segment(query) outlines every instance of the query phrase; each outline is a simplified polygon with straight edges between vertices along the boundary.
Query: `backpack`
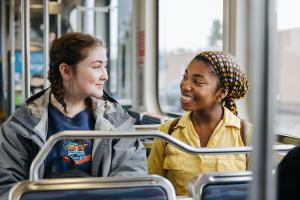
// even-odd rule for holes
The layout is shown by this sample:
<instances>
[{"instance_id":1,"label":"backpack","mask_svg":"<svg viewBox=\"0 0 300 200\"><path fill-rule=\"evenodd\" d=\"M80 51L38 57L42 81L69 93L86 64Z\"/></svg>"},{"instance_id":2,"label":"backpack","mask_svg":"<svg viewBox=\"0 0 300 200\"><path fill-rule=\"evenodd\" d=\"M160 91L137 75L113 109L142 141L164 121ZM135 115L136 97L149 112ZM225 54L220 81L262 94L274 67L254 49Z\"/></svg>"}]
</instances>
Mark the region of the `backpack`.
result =
<instances>
[{"instance_id":1,"label":"backpack","mask_svg":"<svg viewBox=\"0 0 300 200\"><path fill-rule=\"evenodd\" d=\"M244 145L245 147L246 145L246 138L247 122L245 120L241 119L240 120L241 126L240 133L242 141ZM173 132L175 128L175 127L178 123L180 119L180 117L179 117L175 119L174 119L171 124L169 128L167 133L169 134L167 135L171 135Z\"/></svg>"}]
</instances>

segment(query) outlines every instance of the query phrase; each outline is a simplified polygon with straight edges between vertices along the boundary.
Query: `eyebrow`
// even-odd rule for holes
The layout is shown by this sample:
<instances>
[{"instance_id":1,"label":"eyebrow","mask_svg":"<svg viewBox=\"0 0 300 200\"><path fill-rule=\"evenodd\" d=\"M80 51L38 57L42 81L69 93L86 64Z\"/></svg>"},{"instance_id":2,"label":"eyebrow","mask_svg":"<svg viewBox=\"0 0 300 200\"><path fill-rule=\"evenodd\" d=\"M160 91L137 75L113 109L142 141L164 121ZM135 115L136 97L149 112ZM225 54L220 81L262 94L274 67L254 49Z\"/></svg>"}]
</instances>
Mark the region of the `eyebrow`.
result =
<instances>
[{"instance_id":1,"label":"eyebrow","mask_svg":"<svg viewBox=\"0 0 300 200\"><path fill-rule=\"evenodd\" d=\"M191 76L198 78L205 78L205 76L201 74L194 74ZM188 73L188 70L186 68L185 73Z\"/></svg>"},{"instance_id":2,"label":"eyebrow","mask_svg":"<svg viewBox=\"0 0 300 200\"><path fill-rule=\"evenodd\" d=\"M100 60L96 60L92 62L89 64L99 63L97 62L102 63L108 64L107 63L107 61L103 62L105 61Z\"/></svg>"}]
</instances>

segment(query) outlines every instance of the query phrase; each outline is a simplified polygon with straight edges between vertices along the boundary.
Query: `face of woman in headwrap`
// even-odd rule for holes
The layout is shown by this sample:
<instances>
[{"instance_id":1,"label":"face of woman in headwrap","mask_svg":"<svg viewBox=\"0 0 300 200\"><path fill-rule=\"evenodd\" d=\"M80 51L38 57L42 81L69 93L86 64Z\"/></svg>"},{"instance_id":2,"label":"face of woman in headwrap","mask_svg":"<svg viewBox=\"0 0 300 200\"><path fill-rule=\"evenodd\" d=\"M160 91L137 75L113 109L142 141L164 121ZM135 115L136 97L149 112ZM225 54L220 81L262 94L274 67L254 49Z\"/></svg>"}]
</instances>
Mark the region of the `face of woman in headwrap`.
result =
<instances>
[{"instance_id":1,"label":"face of woman in headwrap","mask_svg":"<svg viewBox=\"0 0 300 200\"><path fill-rule=\"evenodd\" d=\"M181 100L180 98L182 108L187 111L203 110L207 110L212 109L216 106L221 106L221 100L228 94L224 88L220 88L219 84L220 84L218 77L214 74L210 68L205 62L199 60L193 59L186 69L182 80L180 85L181 91Z\"/></svg>"},{"instance_id":2,"label":"face of woman in headwrap","mask_svg":"<svg viewBox=\"0 0 300 200\"><path fill-rule=\"evenodd\" d=\"M228 93L224 101L224 106L228 108L230 111L236 115L238 115L237 106L233 100L243 98L247 94L249 85L246 75L241 69L239 62L231 55L228 53L220 51L204 51L197 55L194 59L200 61L204 61L213 69L212 72L218 77L221 84L226 89Z\"/></svg>"}]
</instances>

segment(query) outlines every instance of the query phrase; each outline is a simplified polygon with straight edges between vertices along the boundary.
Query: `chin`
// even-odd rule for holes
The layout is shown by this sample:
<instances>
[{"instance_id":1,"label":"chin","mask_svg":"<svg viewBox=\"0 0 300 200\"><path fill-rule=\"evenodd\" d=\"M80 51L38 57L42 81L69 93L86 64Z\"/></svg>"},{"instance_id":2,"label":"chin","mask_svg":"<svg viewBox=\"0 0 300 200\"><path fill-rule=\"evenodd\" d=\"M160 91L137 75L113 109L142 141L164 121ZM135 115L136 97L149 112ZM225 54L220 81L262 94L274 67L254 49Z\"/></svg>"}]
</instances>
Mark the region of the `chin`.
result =
<instances>
[{"instance_id":1,"label":"chin","mask_svg":"<svg viewBox=\"0 0 300 200\"><path fill-rule=\"evenodd\" d=\"M189 111L189 109L183 106L181 106L182 110L187 111Z\"/></svg>"},{"instance_id":2,"label":"chin","mask_svg":"<svg viewBox=\"0 0 300 200\"><path fill-rule=\"evenodd\" d=\"M189 111L189 107L184 104L181 103L181 108L185 111Z\"/></svg>"},{"instance_id":3,"label":"chin","mask_svg":"<svg viewBox=\"0 0 300 200\"><path fill-rule=\"evenodd\" d=\"M192 111L194 109L192 107L181 105L181 108L185 111Z\"/></svg>"},{"instance_id":4,"label":"chin","mask_svg":"<svg viewBox=\"0 0 300 200\"><path fill-rule=\"evenodd\" d=\"M98 92L91 95L92 97L97 98L98 98L98 99L102 97L104 93L103 92L103 91L99 92Z\"/></svg>"}]
</instances>

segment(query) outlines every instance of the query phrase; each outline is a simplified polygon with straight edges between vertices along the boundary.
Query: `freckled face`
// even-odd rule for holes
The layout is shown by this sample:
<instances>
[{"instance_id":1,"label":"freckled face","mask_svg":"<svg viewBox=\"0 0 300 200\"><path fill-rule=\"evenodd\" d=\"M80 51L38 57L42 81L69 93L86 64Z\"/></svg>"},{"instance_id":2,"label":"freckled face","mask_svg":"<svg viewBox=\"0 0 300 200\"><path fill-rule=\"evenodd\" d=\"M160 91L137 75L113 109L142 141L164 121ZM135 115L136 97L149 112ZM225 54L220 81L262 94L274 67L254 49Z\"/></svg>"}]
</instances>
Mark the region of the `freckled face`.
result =
<instances>
[{"instance_id":1,"label":"freckled face","mask_svg":"<svg viewBox=\"0 0 300 200\"><path fill-rule=\"evenodd\" d=\"M187 111L208 110L220 104L217 97L217 92L218 78L209 71L209 67L202 61L196 60L192 60L186 69L184 74L183 79L180 84L181 92L181 105L183 109Z\"/></svg>"},{"instance_id":2,"label":"freckled face","mask_svg":"<svg viewBox=\"0 0 300 200\"><path fill-rule=\"evenodd\" d=\"M74 94L78 96L99 98L103 96L103 89L105 81L108 80L107 67L106 68L107 62L106 49L103 47L97 47L87 50L88 56L83 60L77 64L76 71L73 78L72 82Z\"/></svg>"}]
</instances>

